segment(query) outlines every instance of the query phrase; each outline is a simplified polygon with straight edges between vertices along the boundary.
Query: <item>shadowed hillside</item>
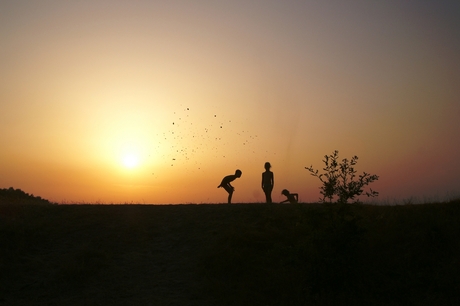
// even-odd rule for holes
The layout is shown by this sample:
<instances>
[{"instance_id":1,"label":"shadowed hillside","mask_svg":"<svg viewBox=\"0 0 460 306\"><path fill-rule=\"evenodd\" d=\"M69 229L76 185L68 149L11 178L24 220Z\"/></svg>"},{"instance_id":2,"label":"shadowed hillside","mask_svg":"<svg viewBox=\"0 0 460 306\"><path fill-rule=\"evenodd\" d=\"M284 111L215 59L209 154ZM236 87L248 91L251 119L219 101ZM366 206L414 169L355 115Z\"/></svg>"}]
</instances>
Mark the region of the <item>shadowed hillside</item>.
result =
<instances>
[{"instance_id":1,"label":"shadowed hillside","mask_svg":"<svg viewBox=\"0 0 460 306\"><path fill-rule=\"evenodd\" d=\"M0 304L9 305L280 305L456 305L460 300L460 202L385 207L364 205L272 204L192 205L54 205L0 204Z\"/></svg>"},{"instance_id":2,"label":"shadowed hillside","mask_svg":"<svg viewBox=\"0 0 460 306\"><path fill-rule=\"evenodd\" d=\"M51 204L48 200L44 199L39 196L34 196L33 194L29 194L25 192L20 189L15 189L11 187L7 189L6 188L0 189L0 204L4 203L8 203L13 204L11 203L26 204L38 204L36 205L45 204Z\"/></svg>"}]
</instances>

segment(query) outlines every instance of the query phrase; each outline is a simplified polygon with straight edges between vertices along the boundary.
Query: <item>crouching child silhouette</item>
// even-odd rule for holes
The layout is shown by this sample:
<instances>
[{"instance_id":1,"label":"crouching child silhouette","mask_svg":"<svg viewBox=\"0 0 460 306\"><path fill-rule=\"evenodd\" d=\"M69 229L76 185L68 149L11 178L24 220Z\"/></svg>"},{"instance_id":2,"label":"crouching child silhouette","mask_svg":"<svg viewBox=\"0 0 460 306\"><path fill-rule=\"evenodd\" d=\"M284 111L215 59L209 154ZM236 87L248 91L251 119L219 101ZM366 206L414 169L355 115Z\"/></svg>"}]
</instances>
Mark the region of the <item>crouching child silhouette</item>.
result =
<instances>
[{"instance_id":1,"label":"crouching child silhouette","mask_svg":"<svg viewBox=\"0 0 460 306\"><path fill-rule=\"evenodd\" d=\"M221 187L225 189L228 193L228 204L231 204L232 195L234 191L234 187L229 183L233 181L237 178L240 178L242 174L242 173L239 169L237 170L236 170L234 175L229 175L224 177L221 182L219 186L216 187L219 188Z\"/></svg>"},{"instance_id":2,"label":"crouching child silhouette","mask_svg":"<svg viewBox=\"0 0 460 306\"><path fill-rule=\"evenodd\" d=\"M298 194L296 193L291 193L286 189L285 189L280 193L283 194L285 196L286 196L287 199L279 203L291 202L289 203L298 203Z\"/></svg>"}]
</instances>

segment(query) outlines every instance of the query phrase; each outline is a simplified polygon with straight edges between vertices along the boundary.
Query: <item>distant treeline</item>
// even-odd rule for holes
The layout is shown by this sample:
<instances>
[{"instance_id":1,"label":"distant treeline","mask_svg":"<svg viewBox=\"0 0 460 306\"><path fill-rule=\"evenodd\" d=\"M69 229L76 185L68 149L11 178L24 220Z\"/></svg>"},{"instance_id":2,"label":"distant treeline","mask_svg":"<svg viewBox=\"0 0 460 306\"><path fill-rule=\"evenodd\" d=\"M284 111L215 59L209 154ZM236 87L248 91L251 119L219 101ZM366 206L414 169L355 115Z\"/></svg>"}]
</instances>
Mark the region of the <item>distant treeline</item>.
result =
<instances>
[{"instance_id":1,"label":"distant treeline","mask_svg":"<svg viewBox=\"0 0 460 306\"><path fill-rule=\"evenodd\" d=\"M24 202L30 203L45 204L53 204L47 200L42 198L39 196L34 196L33 194L29 194L25 192L20 189L15 189L12 187L8 188L4 188L0 189L0 203L2 203L15 202L13 203L19 202L23 203Z\"/></svg>"}]
</instances>

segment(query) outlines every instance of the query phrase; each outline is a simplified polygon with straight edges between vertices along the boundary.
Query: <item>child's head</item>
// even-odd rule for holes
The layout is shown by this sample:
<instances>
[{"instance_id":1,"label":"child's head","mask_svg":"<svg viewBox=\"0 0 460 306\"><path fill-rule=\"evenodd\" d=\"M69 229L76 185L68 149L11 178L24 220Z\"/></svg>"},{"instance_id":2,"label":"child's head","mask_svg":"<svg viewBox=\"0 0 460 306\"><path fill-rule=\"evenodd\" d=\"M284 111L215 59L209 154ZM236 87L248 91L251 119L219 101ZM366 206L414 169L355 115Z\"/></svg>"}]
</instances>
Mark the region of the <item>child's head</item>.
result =
<instances>
[{"instance_id":1,"label":"child's head","mask_svg":"<svg viewBox=\"0 0 460 306\"><path fill-rule=\"evenodd\" d=\"M268 162L266 162L264 166L264 167L267 171L271 168L271 164Z\"/></svg>"},{"instance_id":2,"label":"child's head","mask_svg":"<svg viewBox=\"0 0 460 306\"><path fill-rule=\"evenodd\" d=\"M287 189L283 189L281 193L282 194L286 196L289 196L290 194L290 193Z\"/></svg>"},{"instance_id":3,"label":"child's head","mask_svg":"<svg viewBox=\"0 0 460 306\"><path fill-rule=\"evenodd\" d=\"M238 169L235 171L235 176L239 177L237 178L241 177L242 173L242 171Z\"/></svg>"}]
</instances>

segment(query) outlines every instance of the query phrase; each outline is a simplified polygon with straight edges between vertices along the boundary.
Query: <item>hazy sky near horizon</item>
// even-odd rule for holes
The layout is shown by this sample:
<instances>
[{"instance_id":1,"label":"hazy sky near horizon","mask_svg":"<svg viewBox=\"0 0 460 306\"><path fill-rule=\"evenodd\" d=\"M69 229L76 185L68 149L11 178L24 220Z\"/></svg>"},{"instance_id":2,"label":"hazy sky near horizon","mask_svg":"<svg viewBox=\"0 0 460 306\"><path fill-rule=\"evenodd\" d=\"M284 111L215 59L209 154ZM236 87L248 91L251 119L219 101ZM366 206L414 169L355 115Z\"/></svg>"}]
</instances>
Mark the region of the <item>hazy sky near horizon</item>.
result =
<instances>
[{"instance_id":1,"label":"hazy sky near horizon","mask_svg":"<svg viewBox=\"0 0 460 306\"><path fill-rule=\"evenodd\" d=\"M243 176L235 182L234 202L262 202L261 175L265 161L271 162L275 176L274 201L284 200L280 193L283 188L299 193L301 201L312 202L319 198L319 181L309 175L306 165L321 169L323 156L338 149L341 159L359 155L357 170L379 175L380 179L370 187L380 192L379 201L391 201L416 197L422 200L440 199L460 195L460 1L339 1L207 1L119 1L113 0L69 1L8 1L0 1L0 188L14 187L57 202L152 203L219 203L227 201L225 190L216 188L224 176L241 168Z\"/></svg>"}]
</instances>

